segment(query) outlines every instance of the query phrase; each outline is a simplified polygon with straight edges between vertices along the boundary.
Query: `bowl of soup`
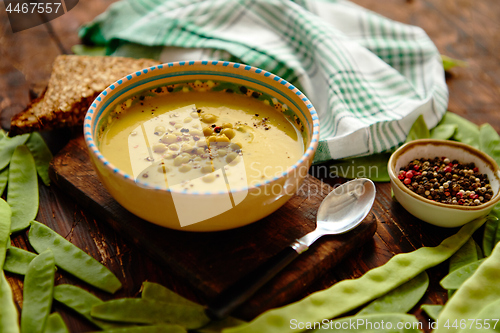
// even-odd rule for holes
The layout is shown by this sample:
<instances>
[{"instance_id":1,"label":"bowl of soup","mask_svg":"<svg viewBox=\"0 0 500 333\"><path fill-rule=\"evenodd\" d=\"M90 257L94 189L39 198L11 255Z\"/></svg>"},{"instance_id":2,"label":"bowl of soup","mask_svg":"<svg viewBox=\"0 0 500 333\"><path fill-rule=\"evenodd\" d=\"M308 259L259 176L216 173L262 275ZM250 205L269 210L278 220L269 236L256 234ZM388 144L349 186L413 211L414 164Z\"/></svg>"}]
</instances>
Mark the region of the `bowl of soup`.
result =
<instances>
[{"instance_id":1,"label":"bowl of soup","mask_svg":"<svg viewBox=\"0 0 500 333\"><path fill-rule=\"evenodd\" d=\"M145 220L167 228L189 231L218 231L240 227L262 219L282 206L299 188L312 162L319 141L319 127L318 116L311 102L299 89L280 77L264 70L243 64L220 61L185 61L154 66L130 74L107 87L93 102L86 115L84 125L84 135L94 167L103 185L120 205Z\"/></svg>"}]
</instances>

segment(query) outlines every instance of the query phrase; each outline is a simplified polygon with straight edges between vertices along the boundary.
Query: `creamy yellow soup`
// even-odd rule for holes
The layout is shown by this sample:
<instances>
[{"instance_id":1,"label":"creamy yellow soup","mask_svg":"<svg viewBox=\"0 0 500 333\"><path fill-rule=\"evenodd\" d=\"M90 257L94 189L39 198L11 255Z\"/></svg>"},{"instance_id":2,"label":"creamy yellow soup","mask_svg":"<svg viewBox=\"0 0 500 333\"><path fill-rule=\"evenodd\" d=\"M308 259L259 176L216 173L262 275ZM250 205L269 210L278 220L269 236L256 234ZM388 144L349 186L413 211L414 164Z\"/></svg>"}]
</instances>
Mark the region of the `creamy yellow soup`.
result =
<instances>
[{"instance_id":1,"label":"creamy yellow soup","mask_svg":"<svg viewBox=\"0 0 500 333\"><path fill-rule=\"evenodd\" d=\"M116 106L115 113L119 115L114 117L103 132L99 147L104 157L117 167L141 182L159 188L175 188L190 192L206 192L235 190L256 184L280 175L289 167L299 160L304 151L303 139L296 127L282 114L260 100L242 95L217 92L179 92L161 96L137 100L128 108L126 103Z\"/></svg>"}]
</instances>

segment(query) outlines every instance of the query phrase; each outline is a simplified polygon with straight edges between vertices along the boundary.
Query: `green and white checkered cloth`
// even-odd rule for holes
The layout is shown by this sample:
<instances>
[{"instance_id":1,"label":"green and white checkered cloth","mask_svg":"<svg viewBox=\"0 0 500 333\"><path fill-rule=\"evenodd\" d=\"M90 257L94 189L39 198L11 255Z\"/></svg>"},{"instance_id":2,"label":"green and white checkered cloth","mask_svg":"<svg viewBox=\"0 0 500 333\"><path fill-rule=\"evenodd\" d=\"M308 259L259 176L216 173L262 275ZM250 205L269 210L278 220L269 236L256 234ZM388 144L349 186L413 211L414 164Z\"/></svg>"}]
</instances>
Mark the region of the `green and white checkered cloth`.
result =
<instances>
[{"instance_id":1,"label":"green and white checkered cloth","mask_svg":"<svg viewBox=\"0 0 500 333\"><path fill-rule=\"evenodd\" d=\"M415 119L422 113L428 127L434 127L447 110L448 96L441 59L438 50L422 29L390 20L347 1L304 0L123 0L114 4L104 13L79 31L83 41L107 46L107 54L156 58L165 62L187 60L226 60L244 63L264 69L282 77L301 89L313 103L319 115L321 139L314 162L383 152L403 142Z\"/></svg>"}]
</instances>

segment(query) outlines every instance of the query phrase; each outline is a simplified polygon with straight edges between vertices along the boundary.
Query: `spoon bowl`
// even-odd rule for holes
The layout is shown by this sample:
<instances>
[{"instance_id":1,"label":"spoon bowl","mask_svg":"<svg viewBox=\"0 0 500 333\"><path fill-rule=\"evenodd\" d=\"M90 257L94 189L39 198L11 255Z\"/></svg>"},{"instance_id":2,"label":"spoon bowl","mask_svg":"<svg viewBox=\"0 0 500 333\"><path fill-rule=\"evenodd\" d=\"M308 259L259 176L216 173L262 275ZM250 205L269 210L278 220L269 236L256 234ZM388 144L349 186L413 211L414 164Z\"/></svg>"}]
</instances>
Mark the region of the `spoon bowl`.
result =
<instances>
[{"instance_id":1,"label":"spoon bowl","mask_svg":"<svg viewBox=\"0 0 500 333\"><path fill-rule=\"evenodd\" d=\"M259 267L253 272L219 295L206 311L207 315L213 319L222 319L247 300L261 287L303 252L307 250L317 239L325 235L341 234L350 231L360 224L369 213L375 199L376 190L372 180L361 178L352 180L337 187L328 194L320 205L317 215L317 225L315 230L298 239L278 254Z\"/></svg>"}]
</instances>

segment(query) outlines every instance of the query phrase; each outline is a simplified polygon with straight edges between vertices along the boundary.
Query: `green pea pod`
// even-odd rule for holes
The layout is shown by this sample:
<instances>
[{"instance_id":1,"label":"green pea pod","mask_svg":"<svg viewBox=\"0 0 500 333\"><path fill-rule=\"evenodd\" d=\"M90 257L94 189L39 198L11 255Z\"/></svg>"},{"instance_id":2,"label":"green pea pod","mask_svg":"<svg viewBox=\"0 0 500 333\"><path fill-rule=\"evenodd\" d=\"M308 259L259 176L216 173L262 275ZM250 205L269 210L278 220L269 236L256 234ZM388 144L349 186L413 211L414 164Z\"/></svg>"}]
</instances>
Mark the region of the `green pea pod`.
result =
<instances>
[{"instance_id":1,"label":"green pea pod","mask_svg":"<svg viewBox=\"0 0 500 333\"><path fill-rule=\"evenodd\" d=\"M473 332L500 332L500 298L488 305L482 309L475 318L474 324L470 325L472 321L468 321L467 327L459 331L460 333ZM485 326L489 324L489 327Z\"/></svg>"},{"instance_id":2,"label":"green pea pod","mask_svg":"<svg viewBox=\"0 0 500 333\"><path fill-rule=\"evenodd\" d=\"M17 147L13 153L9 169L9 173L7 201L11 207L12 211L12 219L11 232L16 232L28 228L31 220L35 218L37 214L39 205L39 200L37 174L33 157L26 146L22 145Z\"/></svg>"},{"instance_id":3,"label":"green pea pod","mask_svg":"<svg viewBox=\"0 0 500 333\"><path fill-rule=\"evenodd\" d=\"M485 259L481 259L463 266L447 275L440 281L440 285L444 288L449 290L450 289L454 290L459 289L463 282L471 276L477 269L482 263Z\"/></svg>"},{"instance_id":4,"label":"green pea pod","mask_svg":"<svg viewBox=\"0 0 500 333\"><path fill-rule=\"evenodd\" d=\"M496 220L492 219L485 224L483 239L483 252L486 257L490 255L495 245L495 242L498 226L499 228L500 220Z\"/></svg>"},{"instance_id":5,"label":"green pea pod","mask_svg":"<svg viewBox=\"0 0 500 333\"><path fill-rule=\"evenodd\" d=\"M330 166L330 172L341 177L350 179L357 178L368 178L374 181L381 182L389 182L390 180L387 169L387 163L392 153L380 153L362 157L346 159L341 160Z\"/></svg>"},{"instance_id":6,"label":"green pea pod","mask_svg":"<svg viewBox=\"0 0 500 333\"><path fill-rule=\"evenodd\" d=\"M16 306L14 302L12 291L10 285L5 276L3 272L0 269L0 332L5 333L19 333L20 331L18 321L18 314Z\"/></svg>"},{"instance_id":7,"label":"green pea pod","mask_svg":"<svg viewBox=\"0 0 500 333\"><path fill-rule=\"evenodd\" d=\"M414 278L394 289L388 293L372 302L363 308L356 316L377 313L405 313L412 309L417 304L424 294L429 284L429 279L426 272L422 272Z\"/></svg>"},{"instance_id":8,"label":"green pea pod","mask_svg":"<svg viewBox=\"0 0 500 333\"><path fill-rule=\"evenodd\" d=\"M59 313L55 312L55 313L50 314L47 320L45 328L44 333L69 333L69 331L67 327Z\"/></svg>"},{"instance_id":9,"label":"green pea pod","mask_svg":"<svg viewBox=\"0 0 500 333\"><path fill-rule=\"evenodd\" d=\"M383 295L415 277L422 272L446 260L464 244L471 236L488 218L484 217L466 224L454 235L449 237L436 247L423 247L409 253L398 254L393 257L385 264L369 271L359 278L340 281L328 289L314 293L299 301L283 307L267 311L249 323L236 327L227 329L222 332L292 332L289 323L292 318L300 322L311 322L339 316Z\"/></svg>"},{"instance_id":10,"label":"green pea pod","mask_svg":"<svg viewBox=\"0 0 500 333\"><path fill-rule=\"evenodd\" d=\"M42 252L50 248L53 252L57 266L69 273L95 287L110 293L114 293L121 288L121 283L115 275L103 265L67 240L46 226L36 221L32 221L28 237L30 243L38 253Z\"/></svg>"},{"instance_id":11,"label":"green pea pod","mask_svg":"<svg viewBox=\"0 0 500 333\"><path fill-rule=\"evenodd\" d=\"M109 321L114 321L141 324L175 324L180 325L188 329L195 329L206 325L210 320L205 314L203 309L197 306L193 306L134 298L121 298L123 299L112 300L92 307L91 316L98 319Z\"/></svg>"},{"instance_id":12,"label":"green pea pod","mask_svg":"<svg viewBox=\"0 0 500 333\"><path fill-rule=\"evenodd\" d=\"M24 281L23 300L23 309L21 315L21 333L43 333L47 319L49 315L52 304L55 273L55 263L52 251L46 250L35 258L30 264L26 273Z\"/></svg>"},{"instance_id":13,"label":"green pea pod","mask_svg":"<svg viewBox=\"0 0 500 333\"><path fill-rule=\"evenodd\" d=\"M148 326L134 327L115 329L107 330L101 332L103 333L186 333L187 331L182 326L176 325L154 325L152 326Z\"/></svg>"},{"instance_id":14,"label":"green pea pod","mask_svg":"<svg viewBox=\"0 0 500 333\"><path fill-rule=\"evenodd\" d=\"M444 124L434 127L430 132L430 138L434 139L447 140L453 137L457 128L457 124Z\"/></svg>"},{"instance_id":15,"label":"green pea pod","mask_svg":"<svg viewBox=\"0 0 500 333\"><path fill-rule=\"evenodd\" d=\"M10 138L5 136L0 142L0 170L4 169L10 162L14 151L18 146L23 145L27 140L30 134L25 134L17 136Z\"/></svg>"},{"instance_id":16,"label":"green pea pod","mask_svg":"<svg viewBox=\"0 0 500 333\"><path fill-rule=\"evenodd\" d=\"M460 327L452 327L451 325L456 319L459 323L461 319L469 319L476 318L484 308L500 299L500 285L497 280L500 275L500 246L496 246L490 256L486 258L472 276L468 278L448 301L445 305L438 318L440 325L434 333L446 332L449 333L458 331ZM449 327L444 326L446 322L450 323Z\"/></svg>"},{"instance_id":17,"label":"green pea pod","mask_svg":"<svg viewBox=\"0 0 500 333\"><path fill-rule=\"evenodd\" d=\"M199 329L196 330L197 333L218 333L228 328L237 326L241 325L245 323L245 321L240 320L233 317L228 317L222 320L214 321L213 321Z\"/></svg>"},{"instance_id":18,"label":"green pea pod","mask_svg":"<svg viewBox=\"0 0 500 333\"><path fill-rule=\"evenodd\" d=\"M34 253L12 246L11 245L8 249L3 269L8 272L21 275L25 275L27 270L30 263L37 255Z\"/></svg>"},{"instance_id":19,"label":"green pea pod","mask_svg":"<svg viewBox=\"0 0 500 333\"><path fill-rule=\"evenodd\" d=\"M167 288L159 284L151 282L145 281L143 284L142 295L142 299L165 302L169 303L189 305L192 306L197 306L203 308L202 306L183 297L174 292Z\"/></svg>"},{"instance_id":20,"label":"green pea pod","mask_svg":"<svg viewBox=\"0 0 500 333\"><path fill-rule=\"evenodd\" d=\"M430 138L430 133L428 128L425 122L423 115L419 115L418 117L413 124L409 132L405 141L406 143L415 140L419 139Z\"/></svg>"},{"instance_id":21,"label":"green pea pod","mask_svg":"<svg viewBox=\"0 0 500 333\"><path fill-rule=\"evenodd\" d=\"M435 321L438 317L443 307L443 305L423 304L421 307L421 308L429 317Z\"/></svg>"},{"instance_id":22,"label":"green pea pod","mask_svg":"<svg viewBox=\"0 0 500 333\"><path fill-rule=\"evenodd\" d=\"M11 209L7 202L0 198L0 267L3 267L6 256L7 249L10 243L10 238L11 218L12 212L11 214Z\"/></svg>"},{"instance_id":23,"label":"green pea pod","mask_svg":"<svg viewBox=\"0 0 500 333\"><path fill-rule=\"evenodd\" d=\"M37 132L33 132L29 137L26 144L34 158L38 175L39 175L45 185L50 186L50 180L48 172L49 168L49 164L53 157L53 155L40 134Z\"/></svg>"},{"instance_id":24,"label":"green pea pod","mask_svg":"<svg viewBox=\"0 0 500 333\"><path fill-rule=\"evenodd\" d=\"M0 140L1 140L6 137L5 131L2 129L0 129Z\"/></svg>"},{"instance_id":25,"label":"green pea pod","mask_svg":"<svg viewBox=\"0 0 500 333\"><path fill-rule=\"evenodd\" d=\"M420 329L424 326L413 315L397 313L382 313L378 314L368 314L361 316L352 316L330 321L328 320L324 320L320 322L313 322L301 323L293 320L289 322L289 327L301 329L303 325L305 328L312 328L312 332L320 333L326 331L341 333L353 332L358 333L367 332L376 333L421 333Z\"/></svg>"},{"instance_id":26,"label":"green pea pod","mask_svg":"<svg viewBox=\"0 0 500 333\"><path fill-rule=\"evenodd\" d=\"M459 268L463 266L476 261L481 258L478 256L477 245L472 237L450 258L449 267L449 271L450 273Z\"/></svg>"},{"instance_id":27,"label":"green pea pod","mask_svg":"<svg viewBox=\"0 0 500 333\"><path fill-rule=\"evenodd\" d=\"M446 112L439 125L446 124L456 125L457 127L454 135L454 139L461 142L468 144L476 148L479 148L479 127L473 123L451 112Z\"/></svg>"},{"instance_id":28,"label":"green pea pod","mask_svg":"<svg viewBox=\"0 0 500 333\"><path fill-rule=\"evenodd\" d=\"M98 327L105 330L123 327L126 326L131 326L126 324L120 324L102 321L91 317L90 313L93 306L104 303L102 300L90 293L78 287L67 284L63 284L55 286L53 296L56 301L68 307L76 312Z\"/></svg>"},{"instance_id":29,"label":"green pea pod","mask_svg":"<svg viewBox=\"0 0 500 333\"><path fill-rule=\"evenodd\" d=\"M0 171L0 196L2 196L4 192L7 185L9 174L9 169L7 168L3 169L5 170Z\"/></svg>"},{"instance_id":30,"label":"green pea pod","mask_svg":"<svg viewBox=\"0 0 500 333\"><path fill-rule=\"evenodd\" d=\"M479 134L480 150L484 152L490 156L500 165L500 136L490 124L482 124L479 129Z\"/></svg>"}]
</instances>

